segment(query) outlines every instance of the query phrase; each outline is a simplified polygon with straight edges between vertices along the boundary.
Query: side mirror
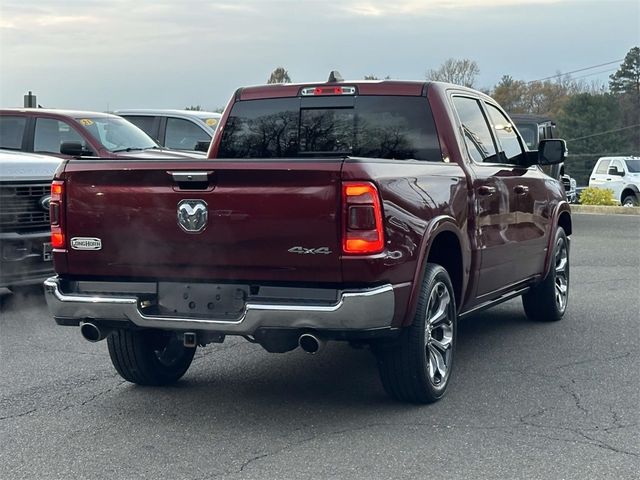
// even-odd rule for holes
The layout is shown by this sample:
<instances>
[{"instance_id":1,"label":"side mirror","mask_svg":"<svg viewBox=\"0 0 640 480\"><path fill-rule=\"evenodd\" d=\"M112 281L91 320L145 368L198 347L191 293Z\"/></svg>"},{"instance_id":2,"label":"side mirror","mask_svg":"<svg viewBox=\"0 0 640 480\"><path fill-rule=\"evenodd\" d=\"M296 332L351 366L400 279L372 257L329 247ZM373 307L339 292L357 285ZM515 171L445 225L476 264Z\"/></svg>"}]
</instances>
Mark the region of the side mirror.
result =
<instances>
[{"instance_id":1,"label":"side mirror","mask_svg":"<svg viewBox=\"0 0 640 480\"><path fill-rule=\"evenodd\" d=\"M538 149L538 165L553 165L561 163L566 160L567 151L566 142L560 139L549 139L545 140L541 140Z\"/></svg>"},{"instance_id":2,"label":"side mirror","mask_svg":"<svg viewBox=\"0 0 640 480\"><path fill-rule=\"evenodd\" d=\"M194 150L197 151L204 152L208 152L210 141L198 141L195 146Z\"/></svg>"},{"instance_id":3,"label":"side mirror","mask_svg":"<svg viewBox=\"0 0 640 480\"><path fill-rule=\"evenodd\" d=\"M624 176L624 172L619 171L617 167L618 166L610 166L608 170L608 175L620 176Z\"/></svg>"},{"instance_id":4,"label":"side mirror","mask_svg":"<svg viewBox=\"0 0 640 480\"><path fill-rule=\"evenodd\" d=\"M193 149L197 152L202 152L207 153L209 150L209 145L212 141L205 141L201 142L196 142L196 147Z\"/></svg>"},{"instance_id":5,"label":"side mirror","mask_svg":"<svg viewBox=\"0 0 640 480\"><path fill-rule=\"evenodd\" d=\"M89 150L84 148L82 144L79 142L70 141L72 142L64 142L61 144L60 151L61 154L77 157L85 155L93 155L93 152Z\"/></svg>"}]
</instances>

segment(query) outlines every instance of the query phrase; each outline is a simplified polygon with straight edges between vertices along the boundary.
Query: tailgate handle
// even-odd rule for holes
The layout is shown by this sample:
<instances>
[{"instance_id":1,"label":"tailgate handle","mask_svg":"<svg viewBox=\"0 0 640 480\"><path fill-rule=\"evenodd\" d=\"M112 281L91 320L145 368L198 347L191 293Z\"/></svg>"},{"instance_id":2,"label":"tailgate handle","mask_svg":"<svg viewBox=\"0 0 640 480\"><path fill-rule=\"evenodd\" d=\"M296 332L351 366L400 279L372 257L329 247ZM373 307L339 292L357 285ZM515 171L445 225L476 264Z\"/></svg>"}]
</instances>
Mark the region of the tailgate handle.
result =
<instances>
[{"instance_id":1,"label":"tailgate handle","mask_svg":"<svg viewBox=\"0 0 640 480\"><path fill-rule=\"evenodd\" d=\"M176 183L185 183L190 182L201 183L209 181L209 174L213 173L213 171L181 171L177 172L168 172Z\"/></svg>"}]
</instances>

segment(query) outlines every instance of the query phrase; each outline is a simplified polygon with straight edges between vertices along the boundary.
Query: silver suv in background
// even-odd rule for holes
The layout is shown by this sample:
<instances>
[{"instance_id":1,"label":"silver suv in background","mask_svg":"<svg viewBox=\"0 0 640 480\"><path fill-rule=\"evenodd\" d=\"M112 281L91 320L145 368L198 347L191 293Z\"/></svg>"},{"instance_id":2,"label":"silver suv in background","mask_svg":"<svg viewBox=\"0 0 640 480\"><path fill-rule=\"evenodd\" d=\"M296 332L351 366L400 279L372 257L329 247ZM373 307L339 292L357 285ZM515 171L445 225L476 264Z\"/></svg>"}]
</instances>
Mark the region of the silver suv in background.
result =
<instances>
[{"instance_id":1,"label":"silver suv in background","mask_svg":"<svg viewBox=\"0 0 640 480\"><path fill-rule=\"evenodd\" d=\"M131 122L144 131L162 146L170 149L192 151L207 151L209 144L221 117L220 113L192 110L139 109L129 109L112 112Z\"/></svg>"},{"instance_id":2,"label":"silver suv in background","mask_svg":"<svg viewBox=\"0 0 640 480\"><path fill-rule=\"evenodd\" d=\"M640 206L640 157L629 157L601 157L596 163L590 176L589 183L589 187L606 188L613 191L613 198L624 206Z\"/></svg>"},{"instance_id":3,"label":"silver suv in background","mask_svg":"<svg viewBox=\"0 0 640 480\"><path fill-rule=\"evenodd\" d=\"M42 283L53 271L51 256L51 242L49 207L51 199L51 184L54 173L62 160L56 157L4 150L0 150L0 287L15 287L23 285Z\"/></svg>"}]
</instances>

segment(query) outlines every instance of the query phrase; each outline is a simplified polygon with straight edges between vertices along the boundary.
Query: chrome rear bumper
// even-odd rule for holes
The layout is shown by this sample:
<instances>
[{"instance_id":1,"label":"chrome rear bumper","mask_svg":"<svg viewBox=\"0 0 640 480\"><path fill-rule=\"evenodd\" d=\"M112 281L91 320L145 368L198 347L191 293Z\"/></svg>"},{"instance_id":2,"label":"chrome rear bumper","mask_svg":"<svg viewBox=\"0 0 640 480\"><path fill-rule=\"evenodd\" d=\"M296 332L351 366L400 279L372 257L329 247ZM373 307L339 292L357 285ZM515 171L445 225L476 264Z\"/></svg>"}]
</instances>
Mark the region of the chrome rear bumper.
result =
<instances>
[{"instance_id":1,"label":"chrome rear bumper","mask_svg":"<svg viewBox=\"0 0 640 480\"><path fill-rule=\"evenodd\" d=\"M61 288L61 280L57 277L51 277L44 282L46 300L50 311L56 320L66 323L76 321L100 320L126 323L131 322L139 327L172 330L201 330L240 335L251 335L259 328L265 327L280 328L328 330L365 330L382 328L391 326L395 311L394 290L392 285L386 285L370 289L346 291L340 292L337 303L329 305L318 305L287 303L254 303L248 301L241 315L233 320L198 317L176 317L145 314L139 298L135 295L90 295L75 293L64 293Z\"/></svg>"}]
</instances>

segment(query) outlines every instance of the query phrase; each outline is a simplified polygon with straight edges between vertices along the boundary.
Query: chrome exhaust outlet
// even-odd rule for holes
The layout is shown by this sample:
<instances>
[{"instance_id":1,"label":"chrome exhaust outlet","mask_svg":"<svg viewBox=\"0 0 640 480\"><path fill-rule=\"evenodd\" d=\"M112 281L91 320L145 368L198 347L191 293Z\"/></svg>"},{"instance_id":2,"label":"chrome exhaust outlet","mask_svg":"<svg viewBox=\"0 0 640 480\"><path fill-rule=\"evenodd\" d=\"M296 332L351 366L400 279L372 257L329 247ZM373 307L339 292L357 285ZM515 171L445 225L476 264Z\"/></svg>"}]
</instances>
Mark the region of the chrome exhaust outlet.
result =
<instances>
[{"instance_id":1,"label":"chrome exhaust outlet","mask_svg":"<svg viewBox=\"0 0 640 480\"><path fill-rule=\"evenodd\" d=\"M298 343L300 347L306 352L310 354L316 354L323 347L325 342L320 338L313 334L309 333L303 333L299 338Z\"/></svg>"},{"instance_id":2,"label":"chrome exhaust outlet","mask_svg":"<svg viewBox=\"0 0 640 480\"><path fill-rule=\"evenodd\" d=\"M101 329L96 325L92 323L88 322L80 322L80 332L84 339L88 341L93 343L98 342L104 339L111 333L111 329Z\"/></svg>"}]
</instances>

